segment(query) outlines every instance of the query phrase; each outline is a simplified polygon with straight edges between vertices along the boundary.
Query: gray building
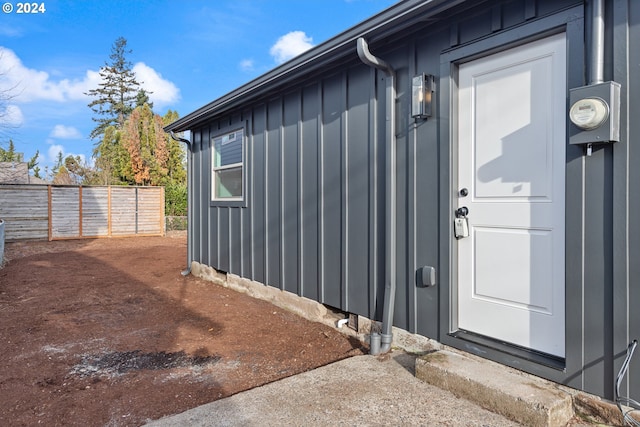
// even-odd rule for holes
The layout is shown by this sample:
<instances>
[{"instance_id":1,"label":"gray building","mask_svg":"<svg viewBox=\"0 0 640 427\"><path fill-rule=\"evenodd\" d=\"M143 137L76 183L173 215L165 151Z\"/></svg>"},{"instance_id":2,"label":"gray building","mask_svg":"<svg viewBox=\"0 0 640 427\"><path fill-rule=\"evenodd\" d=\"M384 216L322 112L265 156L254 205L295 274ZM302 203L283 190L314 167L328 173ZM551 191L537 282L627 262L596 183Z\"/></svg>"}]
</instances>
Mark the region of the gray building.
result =
<instances>
[{"instance_id":1,"label":"gray building","mask_svg":"<svg viewBox=\"0 0 640 427\"><path fill-rule=\"evenodd\" d=\"M391 344L391 324L481 356L607 398L613 398L615 378L631 342L640 336L640 283L640 224L632 221L639 209L640 147L632 142L640 133L640 47L640 2L635 0L511 0L507 1L405 0L169 125L166 131L189 131L189 260L301 295L344 311L383 321L382 334L372 336L374 351L384 351ZM640 362L633 360L622 394L640 398Z\"/></svg>"},{"instance_id":2,"label":"gray building","mask_svg":"<svg viewBox=\"0 0 640 427\"><path fill-rule=\"evenodd\" d=\"M28 163L20 161L16 161L14 162L0 162L0 184L49 184L45 180L29 175L28 167Z\"/></svg>"}]
</instances>

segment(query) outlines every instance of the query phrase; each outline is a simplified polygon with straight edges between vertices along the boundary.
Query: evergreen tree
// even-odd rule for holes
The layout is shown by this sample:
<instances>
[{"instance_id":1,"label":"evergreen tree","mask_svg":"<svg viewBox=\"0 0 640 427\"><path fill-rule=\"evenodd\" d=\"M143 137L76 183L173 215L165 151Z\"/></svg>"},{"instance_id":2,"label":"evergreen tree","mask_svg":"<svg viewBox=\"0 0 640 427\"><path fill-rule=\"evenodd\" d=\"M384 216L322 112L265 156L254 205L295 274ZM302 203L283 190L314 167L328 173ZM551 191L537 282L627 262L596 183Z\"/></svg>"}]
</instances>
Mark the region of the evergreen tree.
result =
<instances>
[{"instance_id":1,"label":"evergreen tree","mask_svg":"<svg viewBox=\"0 0 640 427\"><path fill-rule=\"evenodd\" d=\"M15 147L14 143L10 138L8 149L4 149L0 146L0 161L5 162L23 162L23 154L15 151ZM34 156L27 162L28 170L35 170L38 164L39 150L37 150ZM39 167L37 172L39 174Z\"/></svg>"},{"instance_id":2,"label":"evergreen tree","mask_svg":"<svg viewBox=\"0 0 640 427\"><path fill-rule=\"evenodd\" d=\"M172 216L185 216L187 213L187 199L186 152L183 144L166 135L169 157L167 162L168 180L165 186L165 215ZM176 111L169 110L162 119L164 127L180 118Z\"/></svg>"},{"instance_id":3,"label":"evergreen tree","mask_svg":"<svg viewBox=\"0 0 640 427\"><path fill-rule=\"evenodd\" d=\"M59 151L56 157L56 160L51 171L51 175L52 174L54 178L58 173L60 169L60 168L64 166L64 159L62 151Z\"/></svg>"},{"instance_id":4,"label":"evergreen tree","mask_svg":"<svg viewBox=\"0 0 640 427\"><path fill-rule=\"evenodd\" d=\"M94 149L93 156L95 159L95 165L97 173L96 183L107 185L114 185L131 183L122 177L130 175L128 171L130 161L127 151L123 146L121 141L123 133L114 126L109 126L106 129L101 143Z\"/></svg>"},{"instance_id":5,"label":"evergreen tree","mask_svg":"<svg viewBox=\"0 0 640 427\"><path fill-rule=\"evenodd\" d=\"M38 177L37 173L39 172L39 168L37 168L38 163L39 151L40 150L36 150L36 152L34 156L27 162L28 168L28 170L33 170L34 172L34 176ZM37 171L35 170L38 169Z\"/></svg>"},{"instance_id":6,"label":"evergreen tree","mask_svg":"<svg viewBox=\"0 0 640 427\"><path fill-rule=\"evenodd\" d=\"M140 89L137 94L136 99L136 107L140 107L146 104L148 105L151 110L153 110L153 102L151 102L148 95L152 94L151 93L144 90L145 89Z\"/></svg>"},{"instance_id":7,"label":"evergreen tree","mask_svg":"<svg viewBox=\"0 0 640 427\"><path fill-rule=\"evenodd\" d=\"M183 144L166 135L167 143L167 147L169 152L169 156L167 164L168 174L170 181L179 184L186 184L186 155ZM179 118L179 114L175 111L169 110L162 119L163 127L175 121Z\"/></svg>"},{"instance_id":8,"label":"evergreen tree","mask_svg":"<svg viewBox=\"0 0 640 427\"><path fill-rule=\"evenodd\" d=\"M19 153L16 153L15 148L14 142L10 139L8 149L4 150L1 146L0 149L0 161L5 162L15 162L20 161L20 157Z\"/></svg>"},{"instance_id":9,"label":"evergreen tree","mask_svg":"<svg viewBox=\"0 0 640 427\"><path fill-rule=\"evenodd\" d=\"M90 138L95 139L103 135L109 126L115 126L120 129L136 104L140 84L136 79L132 69L132 63L126 59L126 55L132 53L132 49L127 50L127 40L120 36L113 44L110 56L110 62L105 64L100 70L101 82L96 89L92 89L87 94L95 99L88 106L98 115L92 119L99 124L90 133Z\"/></svg>"}]
</instances>

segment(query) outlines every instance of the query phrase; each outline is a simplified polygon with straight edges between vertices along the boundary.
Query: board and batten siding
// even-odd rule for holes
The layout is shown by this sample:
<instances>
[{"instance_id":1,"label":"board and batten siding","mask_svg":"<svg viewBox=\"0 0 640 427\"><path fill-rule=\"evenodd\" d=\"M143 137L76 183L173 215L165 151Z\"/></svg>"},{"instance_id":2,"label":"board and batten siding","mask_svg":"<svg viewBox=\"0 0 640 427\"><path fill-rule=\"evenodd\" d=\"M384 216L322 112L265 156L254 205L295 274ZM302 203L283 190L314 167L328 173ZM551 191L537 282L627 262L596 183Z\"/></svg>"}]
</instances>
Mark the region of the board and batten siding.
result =
<instances>
[{"instance_id":1,"label":"board and batten siding","mask_svg":"<svg viewBox=\"0 0 640 427\"><path fill-rule=\"evenodd\" d=\"M197 234L193 235L194 260L245 277L348 311L373 317L377 309L373 292L381 292L382 267L373 260L382 256L384 234L379 223L383 210L379 194L384 191L384 183L377 175L385 167L382 159L384 129L362 128L363 123L377 122L369 116L384 114L369 95L377 89L372 72L362 65L258 105L251 111L194 131L192 191L200 196L193 198ZM211 139L238 126L246 129L245 153L246 207L219 206L211 200Z\"/></svg>"},{"instance_id":2,"label":"board and batten siding","mask_svg":"<svg viewBox=\"0 0 640 427\"><path fill-rule=\"evenodd\" d=\"M164 187L67 186L26 185L0 185L0 216L5 222L6 241L33 239L47 239L51 240L102 237L120 237L141 235L156 236L164 234Z\"/></svg>"}]
</instances>

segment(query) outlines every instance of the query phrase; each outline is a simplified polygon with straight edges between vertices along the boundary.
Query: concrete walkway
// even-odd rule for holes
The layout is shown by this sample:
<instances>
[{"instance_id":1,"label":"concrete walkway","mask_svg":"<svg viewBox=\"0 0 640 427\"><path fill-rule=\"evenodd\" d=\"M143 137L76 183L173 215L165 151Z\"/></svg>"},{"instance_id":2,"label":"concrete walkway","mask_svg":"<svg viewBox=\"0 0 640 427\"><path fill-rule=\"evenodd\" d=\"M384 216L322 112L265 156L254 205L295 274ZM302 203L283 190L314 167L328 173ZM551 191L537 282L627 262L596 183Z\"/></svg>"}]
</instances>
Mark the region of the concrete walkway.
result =
<instances>
[{"instance_id":1,"label":"concrete walkway","mask_svg":"<svg viewBox=\"0 0 640 427\"><path fill-rule=\"evenodd\" d=\"M521 425L486 410L467 400L417 379L414 370L416 357L400 352L380 357L366 356L354 357L232 396L179 414L151 422L146 425L158 427L183 426L409 426L433 426L504 427Z\"/></svg>"}]
</instances>

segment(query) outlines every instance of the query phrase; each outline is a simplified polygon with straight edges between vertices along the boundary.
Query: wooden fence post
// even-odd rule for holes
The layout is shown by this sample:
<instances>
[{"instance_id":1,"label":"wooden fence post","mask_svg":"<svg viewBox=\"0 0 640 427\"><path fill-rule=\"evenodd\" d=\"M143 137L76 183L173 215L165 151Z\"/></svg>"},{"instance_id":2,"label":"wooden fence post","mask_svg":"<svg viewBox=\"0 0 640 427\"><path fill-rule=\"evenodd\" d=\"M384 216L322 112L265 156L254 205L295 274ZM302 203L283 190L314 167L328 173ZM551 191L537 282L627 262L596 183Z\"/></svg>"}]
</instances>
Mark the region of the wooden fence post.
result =
<instances>
[{"instance_id":1,"label":"wooden fence post","mask_svg":"<svg viewBox=\"0 0 640 427\"><path fill-rule=\"evenodd\" d=\"M108 233L108 237L112 237L112 188L109 184L107 195L108 193L107 208L107 215Z\"/></svg>"},{"instance_id":2,"label":"wooden fence post","mask_svg":"<svg viewBox=\"0 0 640 427\"><path fill-rule=\"evenodd\" d=\"M79 229L78 227L80 237L83 237L83 197L82 199L83 191L83 187L79 185L78 193L79 203L78 207L79 215Z\"/></svg>"},{"instance_id":3,"label":"wooden fence post","mask_svg":"<svg viewBox=\"0 0 640 427\"><path fill-rule=\"evenodd\" d=\"M51 241L53 240L52 235L52 186L48 184L48 240Z\"/></svg>"}]
</instances>

